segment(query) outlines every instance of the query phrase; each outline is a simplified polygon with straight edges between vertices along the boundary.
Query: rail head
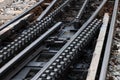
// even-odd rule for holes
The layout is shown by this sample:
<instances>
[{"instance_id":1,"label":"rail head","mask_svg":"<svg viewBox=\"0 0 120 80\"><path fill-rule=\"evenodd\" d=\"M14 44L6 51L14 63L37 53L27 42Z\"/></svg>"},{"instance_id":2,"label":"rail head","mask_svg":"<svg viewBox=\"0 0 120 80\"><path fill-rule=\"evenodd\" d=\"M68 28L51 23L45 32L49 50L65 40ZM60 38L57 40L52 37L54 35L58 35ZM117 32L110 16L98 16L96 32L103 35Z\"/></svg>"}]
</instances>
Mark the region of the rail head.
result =
<instances>
[{"instance_id":1,"label":"rail head","mask_svg":"<svg viewBox=\"0 0 120 80\"><path fill-rule=\"evenodd\" d=\"M117 16L118 6L119 0L115 0L113 13L112 16L112 18L109 31L107 39L107 42L105 48L104 56L101 70L100 75L100 76L99 80L106 80L107 69L110 56L111 48L114 34L114 30Z\"/></svg>"}]
</instances>

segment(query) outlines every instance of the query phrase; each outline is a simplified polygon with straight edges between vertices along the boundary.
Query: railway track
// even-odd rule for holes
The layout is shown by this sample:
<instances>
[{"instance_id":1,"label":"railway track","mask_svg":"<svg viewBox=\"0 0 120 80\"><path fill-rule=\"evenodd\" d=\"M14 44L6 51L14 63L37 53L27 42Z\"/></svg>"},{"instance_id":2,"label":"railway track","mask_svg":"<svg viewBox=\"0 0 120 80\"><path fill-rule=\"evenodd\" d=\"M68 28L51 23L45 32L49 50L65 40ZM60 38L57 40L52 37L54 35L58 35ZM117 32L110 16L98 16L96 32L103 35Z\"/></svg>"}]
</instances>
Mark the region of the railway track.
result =
<instances>
[{"instance_id":1,"label":"railway track","mask_svg":"<svg viewBox=\"0 0 120 80\"><path fill-rule=\"evenodd\" d=\"M6 28L2 29L0 35L1 33L0 38L1 36L1 40L0 44L1 43L0 47L1 51L0 52L1 54L3 53L4 55L1 55L1 63L1 67L3 62L3 66L5 62L6 64L7 58L8 60L13 57L14 57L15 54L16 56L16 53L20 52L18 51L21 50L25 47L26 44L26 47L29 43L28 41L31 41L30 36L29 38L30 39L26 42L24 38L26 36L24 35L31 31L31 29L32 31L31 26L39 26L36 24L41 24L43 25L41 26L47 25L47 23L42 24L42 21L40 22L39 23L39 18L45 17L45 13L47 16L47 13L49 11L48 8L49 9L54 5L54 7L56 7L58 6L57 3L56 6L54 4L55 4L55 2L57 2L57 0L55 1L52 1L51 5L46 8L48 11L46 12L46 11L47 10L43 11L43 15L41 14L43 16L38 16L38 20L37 20L30 24L30 23L27 21L31 19L29 19L25 20L27 19L22 20L19 24L19 21L18 23L14 25L14 23ZM40 32L41 34L45 31L44 30L43 28L40 29L44 31L42 31ZM20 50L17 50L18 52L16 52L15 53L15 48L18 49L19 49ZM42 1L40 2L36 5L36 6L40 4L42 2L44 1ZM19 44L15 45L18 47L13 46L17 43ZM43 3L41 4L43 4L47 3L45 2ZM26 34L27 37L26 37L28 40L28 37ZM39 31L36 35L36 37L38 33L39 33ZM28 13L27 11L25 14ZM31 36L31 34L28 35ZM34 37L35 36L31 37L34 38ZM45 20L48 18L44 19ZM50 20L46 21L47 22ZM28 32L26 32L27 30ZM22 40L23 38L23 42ZM10 48L11 46L11 50ZM9 52L8 50L9 48ZM18 43L19 42L21 43Z\"/></svg>"},{"instance_id":2,"label":"railway track","mask_svg":"<svg viewBox=\"0 0 120 80\"><path fill-rule=\"evenodd\" d=\"M69 22L74 21L76 20L74 20L75 18L73 17L79 17L77 16L76 16L81 10L82 9L82 12L86 7L87 6L83 6L83 8L79 8L81 7L79 5L81 5L83 3L85 3L81 1L78 2L80 2L79 4L77 3L75 2L77 1L70 1L68 0L66 1L59 7L49 15L47 16L49 17L44 18L44 22L47 18L48 20L48 21L43 23L44 24L40 27L39 26L41 24L39 21L39 24L38 24L37 23L35 27L34 25L34 28L30 28L30 31L29 29L28 32L29 34L31 29L33 29L32 32L36 27L37 31L38 30L40 30L44 31L42 30L45 29L47 27L46 23L49 24L49 28L48 26L49 29L50 25L49 23L55 23L53 24L51 24L51 27L52 26L57 23L58 22L63 21L61 20L66 20L62 22L64 22L63 28L66 24L67 26ZM65 31L63 30L62 30L62 26L60 30L63 31L60 33L55 35L58 35L63 38L64 41L64 37L67 42L73 34L74 36L75 32L79 29L77 28L74 29L74 25L73 27L71 23L70 25L71 27L70 29L68 25L65 29ZM5 69L6 68L10 68L9 67L7 64L9 64L9 62L8 63L2 66L4 68L1 68L1 72L3 71L4 73ZM56 18L58 14L59 15L63 13L64 10L64 12L66 11L66 15L65 13L64 16L60 18ZM38 31L36 32L35 30L35 34L33 31L31 37L32 40L34 37L36 38L36 36L33 35L38 34ZM14 57L14 58L20 55L24 53L25 56L25 54L24 50L25 50L27 49L25 49L22 51L17 55ZM30 35L26 33L26 29L23 33L24 34L27 36L28 35ZM88 14L88 17L86 17L86 19L89 18L91 14ZM77 5L73 6L68 6L73 4L77 4ZM30 38L25 38L30 41L28 41L26 42L32 41L28 39ZM71 8L68 10L65 10L67 9L65 8ZM26 40L24 39L25 40L23 44L25 44ZM18 48L14 47L18 50L20 49ZM88 2L85 2L86 3L84 4L88 4ZM67 31L66 30L68 29L69 30L71 31ZM38 25L38 28L38 29L37 29L37 24ZM67 18L71 18L71 20L69 19ZM43 27L44 28L42 29L40 29L41 28ZM65 34L62 36L61 34ZM21 41L16 40L19 42ZM79 14L82 15L82 13ZM18 52L16 51L15 51L16 53ZM10 60L12 61L14 59ZM10 63L14 63L12 62L10 62ZM72 15L67 15L70 14ZM85 23L85 18L84 21ZM59 43L59 38L58 41ZM20 46L21 48L21 43ZM15 59L14 61L16 62ZM82 22L81 24L83 24ZM69 32L69 34L67 33ZM20 38L19 36L18 38ZM22 40L21 42L23 42ZM6 51L5 49L4 51ZM5 66L7 65L7 67ZM17 59L18 61L18 58Z\"/></svg>"},{"instance_id":3,"label":"railway track","mask_svg":"<svg viewBox=\"0 0 120 80\"><path fill-rule=\"evenodd\" d=\"M90 80L101 79L103 74L102 72L104 64L104 60L105 50L105 46L107 46L107 40L109 40L109 35L111 27L109 27L109 22L114 22L113 20L114 10L115 10L117 6L113 6L117 4L118 0L112 2L108 0L95 1L93 0L61 0L56 3L54 1L56 0L53 0L49 6L44 10L42 14L38 17L30 24L25 28L20 28L20 29L17 27L12 29L10 32L12 36L9 38L8 34L7 37L4 38L5 34L4 33L0 43L2 43L0 46L1 50L0 51L1 52L0 59L1 64L0 65L0 79L3 80L58 80ZM93 71L92 71L91 67L94 66L94 59L99 46L99 55L96 60L96 64ZM104 36L102 35L101 37L101 34L104 30ZM14 31L19 31L18 35ZM91 76L89 75L94 72L95 73ZM109 9L109 5L111 5L111 9ZM55 5L54 8L50 8L54 5Z\"/></svg>"}]
</instances>

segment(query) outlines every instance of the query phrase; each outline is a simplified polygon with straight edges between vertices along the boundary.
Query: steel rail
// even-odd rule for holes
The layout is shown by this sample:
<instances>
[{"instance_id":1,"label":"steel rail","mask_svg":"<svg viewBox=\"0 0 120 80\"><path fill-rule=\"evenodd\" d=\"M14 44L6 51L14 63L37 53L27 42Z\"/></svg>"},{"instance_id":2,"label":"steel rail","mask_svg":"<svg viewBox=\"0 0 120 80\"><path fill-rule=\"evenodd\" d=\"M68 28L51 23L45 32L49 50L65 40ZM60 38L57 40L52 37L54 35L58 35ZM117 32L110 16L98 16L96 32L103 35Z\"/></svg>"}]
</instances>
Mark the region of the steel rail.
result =
<instances>
[{"instance_id":1,"label":"steel rail","mask_svg":"<svg viewBox=\"0 0 120 80\"><path fill-rule=\"evenodd\" d=\"M105 49L103 61L101 70L100 75L100 76L99 80L106 80L106 76L108 64L110 56L110 55L112 44L114 34L115 24L117 16L118 6L119 0L115 0L113 13L111 22L109 31L107 39L107 41Z\"/></svg>"},{"instance_id":2,"label":"steel rail","mask_svg":"<svg viewBox=\"0 0 120 80\"><path fill-rule=\"evenodd\" d=\"M75 27L78 27L80 22L81 17L82 17L86 7L89 1L90 0L85 0L82 7L79 11L79 12L73 21Z\"/></svg>"},{"instance_id":3,"label":"steel rail","mask_svg":"<svg viewBox=\"0 0 120 80\"><path fill-rule=\"evenodd\" d=\"M45 16L50 10L58 0L53 0L51 3L42 13L37 19L37 21L40 21L44 16L45 18Z\"/></svg>"},{"instance_id":4,"label":"steel rail","mask_svg":"<svg viewBox=\"0 0 120 80\"><path fill-rule=\"evenodd\" d=\"M32 7L21 14L19 15L9 22L5 24L0 27L0 31L6 27L13 23L17 20L21 18L30 12L41 4L44 0L40 0L39 2Z\"/></svg>"},{"instance_id":5,"label":"steel rail","mask_svg":"<svg viewBox=\"0 0 120 80\"><path fill-rule=\"evenodd\" d=\"M81 19L81 15L82 16L84 11L86 7L88 2L89 2L89 0L85 0L84 4L83 5L78 14L76 17L76 19Z\"/></svg>"},{"instance_id":6,"label":"steel rail","mask_svg":"<svg viewBox=\"0 0 120 80\"><path fill-rule=\"evenodd\" d=\"M26 54L31 51L35 46L36 48L36 44L37 45L40 43L52 33L57 29L59 28L62 23L63 22L59 22L57 23L51 28L46 32L38 38L32 43L22 51L16 56L7 63L2 67L0 69L0 75L1 75L6 71L14 64L19 60Z\"/></svg>"},{"instance_id":7,"label":"steel rail","mask_svg":"<svg viewBox=\"0 0 120 80\"><path fill-rule=\"evenodd\" d=\"M105 4L107 1L108 0L104 0L100 6L98 8L93 14L87 21L87 22L83 24L83 25L76 33L67 44L65 44L61 50L60 49L59 53L63 52L63 50L67 48L69 45L70 44L71 44L74 39L87 27L90 23L92 20L93 22L93 20L97 15L102 8ZM47 68L49 65L50 67L50 64L61 54L58 54L56 55L49 61L47 65L38 72L32 79L33 80L37 80L40 76Z\"/></svg>"}]
</instances>

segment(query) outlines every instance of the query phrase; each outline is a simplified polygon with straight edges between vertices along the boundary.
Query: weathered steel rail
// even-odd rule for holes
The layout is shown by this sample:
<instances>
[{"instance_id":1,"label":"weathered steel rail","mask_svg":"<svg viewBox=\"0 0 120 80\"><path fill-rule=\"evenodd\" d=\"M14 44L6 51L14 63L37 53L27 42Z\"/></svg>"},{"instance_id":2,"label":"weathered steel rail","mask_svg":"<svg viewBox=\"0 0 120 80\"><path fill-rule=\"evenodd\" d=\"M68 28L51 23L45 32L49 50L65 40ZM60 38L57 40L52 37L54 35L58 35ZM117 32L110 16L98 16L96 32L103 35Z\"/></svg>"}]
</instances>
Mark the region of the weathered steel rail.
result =
<instances>
[{"instance_id":1,"label":"weathered steel rail","mask_svg":"<svg viewBox=\"0 0 120 80\"><path fill-rule=\"evenodd\" d=\"M114 9L112 15L112 17L110 25L109 32L107 38L107 40L105 48L104 55L102 63L101 71L100 72L100 76L99 80L106 80L107 71L109 60L112 47L112 45L114 33L115 28L116 24L115 24L117 19L117 15L118 9L119 5L118 7L119 1L120 0L115 0L114 3Z\"/></svg>"}]
</instances>

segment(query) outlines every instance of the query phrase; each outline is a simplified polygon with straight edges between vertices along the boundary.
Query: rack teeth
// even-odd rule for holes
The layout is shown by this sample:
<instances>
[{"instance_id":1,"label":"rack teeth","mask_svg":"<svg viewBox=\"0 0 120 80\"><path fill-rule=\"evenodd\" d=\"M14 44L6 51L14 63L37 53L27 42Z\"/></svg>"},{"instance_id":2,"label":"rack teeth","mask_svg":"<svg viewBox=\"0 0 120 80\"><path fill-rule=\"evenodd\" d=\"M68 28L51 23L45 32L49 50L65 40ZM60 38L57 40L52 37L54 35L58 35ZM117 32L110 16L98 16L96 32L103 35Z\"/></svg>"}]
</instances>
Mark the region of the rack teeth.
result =
<instances>
[{"instance_id":1,"label":"rack teeth","mask_svg":"<svg viewBox=\"0 0 120 80\"><path fill-rule=\"evenodd\" d=\"M49 78L50 80L54 80L54 78L58 78L60 75L67 67L77 56L82 49L86 46L95 34L100 27L102 22L101 21L101 20L96 19L86 28L72 41L68 47L64 49L60 54L59 52L59 56L47 67L45 71L44 70L42 74L41 72L41 77L40 75L39 79L44 80L44 79L47 80Z\"/></svg>"}]
</instances>

